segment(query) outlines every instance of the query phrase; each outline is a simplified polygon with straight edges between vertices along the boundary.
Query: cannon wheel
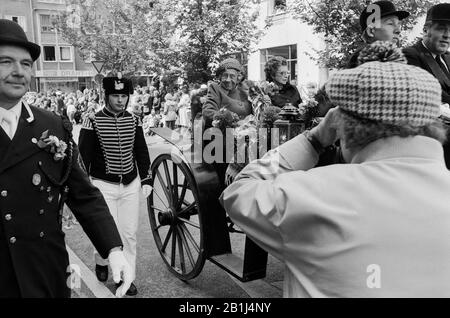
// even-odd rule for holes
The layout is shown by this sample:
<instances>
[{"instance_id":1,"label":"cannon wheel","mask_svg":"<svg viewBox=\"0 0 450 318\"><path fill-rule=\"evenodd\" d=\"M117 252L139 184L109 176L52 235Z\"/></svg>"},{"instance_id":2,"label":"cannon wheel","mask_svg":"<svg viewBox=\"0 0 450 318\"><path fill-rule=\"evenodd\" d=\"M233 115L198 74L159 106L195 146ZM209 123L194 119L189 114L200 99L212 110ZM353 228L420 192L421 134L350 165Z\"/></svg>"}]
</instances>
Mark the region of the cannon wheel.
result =
<instances>
[{"instance_id":1,"label":"cannon wheel","mask_svg":"<svg viewBox=\"0 0 450 318\"><path fill-rule=\"evenodd\" d=\"M152 165L153 187L153 192L148 198L148 211L151 228L155 242L161 256L171 272L180 279L185 281L194 278L202 271L206 258L206 254L204 246L204 232L200 215L199 195L196 183L187 164L169 154L162 154L155 159Z\"/></svg>"}]
</instances>

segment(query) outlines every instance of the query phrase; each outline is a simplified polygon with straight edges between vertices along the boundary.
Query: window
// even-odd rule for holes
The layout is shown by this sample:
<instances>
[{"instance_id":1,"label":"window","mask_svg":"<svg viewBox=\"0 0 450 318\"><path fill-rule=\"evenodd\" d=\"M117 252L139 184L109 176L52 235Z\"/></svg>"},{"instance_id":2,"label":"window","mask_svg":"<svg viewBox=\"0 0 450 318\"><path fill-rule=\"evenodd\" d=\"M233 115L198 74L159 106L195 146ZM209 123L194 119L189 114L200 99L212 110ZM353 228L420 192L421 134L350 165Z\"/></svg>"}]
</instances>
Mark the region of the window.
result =
<instances>
[{"instance_id":1,"label":"window","mask_svg":"<svg viewBox=\"0 0 450 318\"><path fill-rule=\"evenodd\" d=\"M27 32L27 26L25 16L15 16L7 15L6 14L5 19L11 20L17 23L22 27L25 32Z\"/></svg>"},{"instance_id":2,"label":"window","mask_svg":"<svg viewBox=\"0 0 450 318\"><path fill-rule=\"evenodd\" d=\"M70 61L72 60L71 47L67 47L69 46L65 47L61 47L59 48L60 54L60 61Z\"/></svg>"},{"instance_id":3,"label":"window","mask_svg":"<svg viewBox=\"0 0 450 318\"><path fill-rule=\"evenodd\" d=\"M271 0L272 4L273 2L272 10L272 14L274 15L286 12L287 5L286 4L286 0Z\"/></svg>"},{"instance_id":4,"label":"window","mask_svg":"<svg viewBox=\"0 0 450 318\"><path fill-rule=\"evenodd\" d=\"M40 15L41 31L42 32L54 32L55 30L53 24L51 20L51 16L49 15Z\"/></svg>"},{"instance_id":5,"label":"window","mask_svg":"<svg viewBox=\"0 0 450 318\"><path fill-rule=\"evenodd\" d=\"M287 45L289 46L284 46L265 49L261 49L261 64L262 76L265 80L265 75L264 68L267 61L271 58L275 56L280 56L284 57L287 61L289 73L289 81L293 80L297 78L296 68L297 68L297 45Z\"/></svg>"},{"instance_id":6,"label":"window","mask_svg":"<svg viewBox=\"0 0 450 318\"><path fill-rule=\"evenodd\" d=\"M44 61L56 61L55 50L55 46L44 46Z\"/></svg>"}]
</instances>

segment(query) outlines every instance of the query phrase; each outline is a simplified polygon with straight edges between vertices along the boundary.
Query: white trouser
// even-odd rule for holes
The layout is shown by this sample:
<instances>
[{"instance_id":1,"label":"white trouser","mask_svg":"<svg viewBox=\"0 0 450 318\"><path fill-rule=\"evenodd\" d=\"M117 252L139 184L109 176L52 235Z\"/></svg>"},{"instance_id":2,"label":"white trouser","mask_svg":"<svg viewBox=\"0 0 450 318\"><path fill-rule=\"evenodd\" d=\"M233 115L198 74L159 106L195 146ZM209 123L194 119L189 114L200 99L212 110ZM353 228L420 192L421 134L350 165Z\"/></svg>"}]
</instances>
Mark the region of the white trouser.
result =
<instances>
[{"instance_id":1,"label":"white trouser","mask_svg":"<svg viewBox=\"0 0 450 318\"><path fill-rule=\"evenodd\" d=\"M102 193L119 231L124 246L123 247L124 255L131 267L133 280L135 279L136 265L136 248L139 212L139 207L141 189L140 178L138 177L128 185L108 183L99 179L92 178L92 182ZM96 264L103 266L108 265L108 260L103 259L94 248L94 255Z\"/></svg>"}]
</instances>

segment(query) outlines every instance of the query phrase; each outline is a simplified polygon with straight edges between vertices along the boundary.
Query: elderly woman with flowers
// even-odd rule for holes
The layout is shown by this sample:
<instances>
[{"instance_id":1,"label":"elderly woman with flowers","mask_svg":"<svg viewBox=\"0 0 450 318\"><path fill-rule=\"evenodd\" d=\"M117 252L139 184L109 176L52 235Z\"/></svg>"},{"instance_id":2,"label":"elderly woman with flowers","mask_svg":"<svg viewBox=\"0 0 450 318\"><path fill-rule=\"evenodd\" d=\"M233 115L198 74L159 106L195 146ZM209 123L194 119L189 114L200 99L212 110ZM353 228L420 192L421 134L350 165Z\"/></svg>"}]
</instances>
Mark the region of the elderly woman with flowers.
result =
<instances>
[{"instance_id":1,"label":"elderly woman with flowers","mask_svg":"<svg viewBox=\"0 0 450 318\"><path fill-rule=\"evenodd\" d=\"M216 76L220 80L220 84L212 83L209 87L207 97L202 109L202 113L205 123L205 128L211 127L215 116L222 107L238 115L241 119L253 112L246 92L238 88L238 85L242 77L243 69L240 63L236 59L228 58L221 62L216 72Z\"/></svg>"},{"instance_id":2,"label":"elderly woman with flowers","mask_svg":"<svg viewBox=\"0 0 450 318\"><path fill-rule=\"evenodd\" d=\"M227 58L221 62L216 72L216 75L221 83L210 83L205 103L203 103L202 112L205 128L206 129L213 127L220 128L223 132L224 129L232 126L225 124L224 128L219 126L227 122L232 123L244 118L252 113L252 107L248 97L247 93L237 85L242 81L243 75L243 68L239 62L233 58ZM219 177L219 181L224 185L225 179L225 173L228 165L225 161L225 151L224 152L224 157L222 162L215 162L214 165ZM223 148L225 149L226 142L223 142Z\"/></svg>"}]
</instances>

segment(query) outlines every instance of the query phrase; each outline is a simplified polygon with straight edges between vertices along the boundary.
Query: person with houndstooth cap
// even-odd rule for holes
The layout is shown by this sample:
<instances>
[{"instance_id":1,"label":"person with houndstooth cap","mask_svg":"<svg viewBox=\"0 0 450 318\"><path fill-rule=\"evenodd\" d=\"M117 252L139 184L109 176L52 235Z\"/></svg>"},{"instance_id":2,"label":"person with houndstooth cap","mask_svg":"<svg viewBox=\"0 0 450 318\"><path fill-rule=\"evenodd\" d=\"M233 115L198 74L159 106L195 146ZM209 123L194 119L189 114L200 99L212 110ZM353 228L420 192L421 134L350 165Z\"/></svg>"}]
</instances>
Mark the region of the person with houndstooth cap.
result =
<instances>
[{"instance_id":1,"label":"person with houndstooth cap","mask_svg":"<svg viewBox=\"0 0 450 318\"><path fill-rule=\"evenodd\" d=\"M360 57L362 64L354 69L339 71L331 77L326 86L331 101L339 106L330 110L321 123L310 131L300 135L246 166L219 198L231 219L255 242L285 264L284 297L450 297L450 253L450 242L447 238L450 227L449 198L450 174L445 166L442 145L446 134L439 120L441 88L438 81L426 71L407 64L399 49L377 45L363 52ZM340 141L346 163L314 168L324 147L332 144L338 137Z\"/></svg>"}]
</instances>

